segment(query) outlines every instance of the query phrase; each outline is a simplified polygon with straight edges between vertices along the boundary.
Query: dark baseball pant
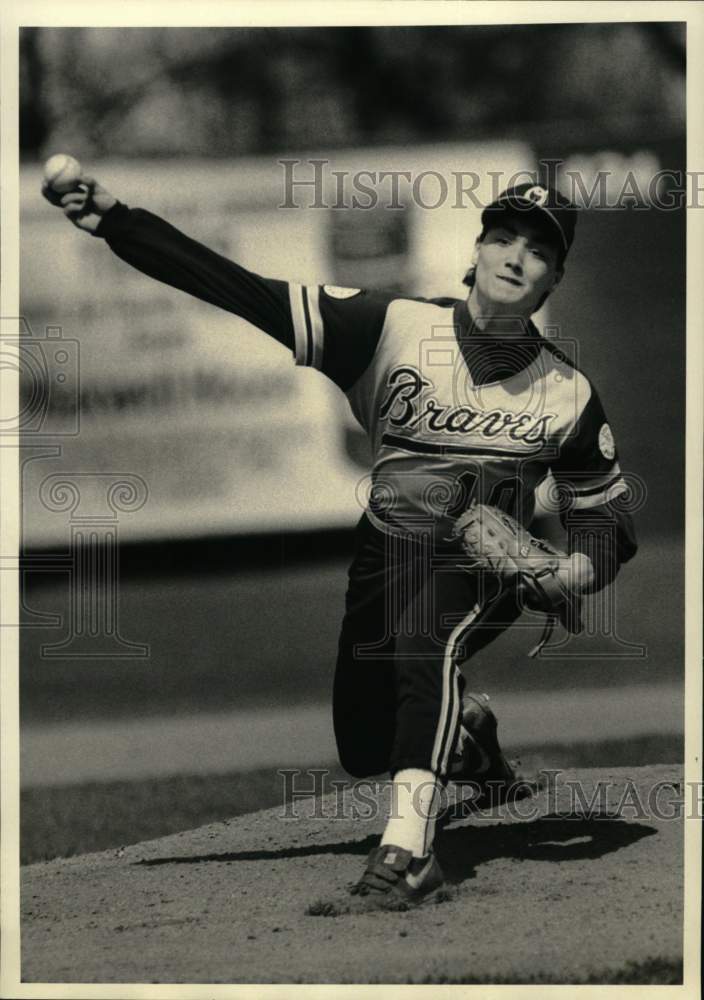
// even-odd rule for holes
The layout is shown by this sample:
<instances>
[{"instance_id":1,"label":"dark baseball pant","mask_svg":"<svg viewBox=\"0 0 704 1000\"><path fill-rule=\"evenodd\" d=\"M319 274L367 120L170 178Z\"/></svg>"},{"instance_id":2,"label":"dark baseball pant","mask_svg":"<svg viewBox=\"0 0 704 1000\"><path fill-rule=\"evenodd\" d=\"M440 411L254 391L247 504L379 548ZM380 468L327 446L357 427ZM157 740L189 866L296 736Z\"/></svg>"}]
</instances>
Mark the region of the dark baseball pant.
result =
<instances>
[{"instance_id":1,"label":"dark baseball pant","mask_svg":"<svg viewBox=\"0 0 704 1000\"><path fill-rule=\"evenodd\" d=\"M412 767L433 771L442 781L446 776L459 731L464 680L458 666L504 631L521 614L511 594L491 603L497 584L458 567L461 556L456 546L434 540L429 533L388 534L377 529L364 514L356 529L356 553L350 569L345 612L341 630L333 694L334 727L340 761L349 774L360 778ZM482 609L478 617L474 611L478 602Z\"/></svg>"}]
</instances>

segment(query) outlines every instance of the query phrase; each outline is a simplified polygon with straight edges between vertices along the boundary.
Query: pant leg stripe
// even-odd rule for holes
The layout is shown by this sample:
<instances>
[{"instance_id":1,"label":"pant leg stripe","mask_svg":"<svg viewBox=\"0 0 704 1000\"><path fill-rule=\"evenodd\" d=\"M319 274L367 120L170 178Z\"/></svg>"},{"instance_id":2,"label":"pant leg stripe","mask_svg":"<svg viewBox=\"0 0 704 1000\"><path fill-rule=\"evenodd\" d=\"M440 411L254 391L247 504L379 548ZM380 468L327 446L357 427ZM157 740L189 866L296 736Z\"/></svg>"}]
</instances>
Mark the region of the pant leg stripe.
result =
<instances>
[{"instance_id":1,"label":"pant leg stripe","mask_svg":"<svg viewBox=\"0 0 704 1000\"><path fill-rule=\"evenodd\" d=\"M472 610L453 630L446 646L443 664L443 683L441 708L431 760L431 771L442 776L446 773L452 748L452 738L456 731L460 710L458 675L455 659L456 649L460 638L472 619L476 617L476 611Z\"/></svg>"},{"instance_id":2,"label":"pant leg stripe","mask_svg":"<svg viewBox=\"0 0 704 1000\"><path fill-rule=\"evenodd\" d=\"M453 669L453 688L455 700L456 710L453 714L454 724L450 727L448 740L446 742L446 750L443 763L443 777L447 775L449 769L451 756L457 743L461 724L462 710L461 687L461 675L458 667L454 664Z\"/></svg>"}]
</instances>

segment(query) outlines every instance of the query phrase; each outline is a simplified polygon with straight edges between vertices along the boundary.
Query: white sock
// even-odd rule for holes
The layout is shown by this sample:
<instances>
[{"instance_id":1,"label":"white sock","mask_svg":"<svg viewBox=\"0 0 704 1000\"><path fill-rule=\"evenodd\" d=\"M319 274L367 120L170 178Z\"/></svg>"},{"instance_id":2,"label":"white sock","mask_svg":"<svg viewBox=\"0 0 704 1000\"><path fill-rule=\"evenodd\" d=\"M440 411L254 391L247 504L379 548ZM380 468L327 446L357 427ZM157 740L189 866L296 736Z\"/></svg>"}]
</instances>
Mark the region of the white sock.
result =
<instances>
[{"instance_id":1,"label":"white sock","mask_svg":"<svg viewBox=\"0 0 704 1000\"><path fill-rule=\"evenodd\" d=\"M431 849L434 837L435 825L440 799L438 783L434 773L428 770L409 768L397 772L393 779L391 791L391 815L387 823L381 842L381 846L389 844L411 851L415 857L424 857Z\"/></svg>"}]
</instances>

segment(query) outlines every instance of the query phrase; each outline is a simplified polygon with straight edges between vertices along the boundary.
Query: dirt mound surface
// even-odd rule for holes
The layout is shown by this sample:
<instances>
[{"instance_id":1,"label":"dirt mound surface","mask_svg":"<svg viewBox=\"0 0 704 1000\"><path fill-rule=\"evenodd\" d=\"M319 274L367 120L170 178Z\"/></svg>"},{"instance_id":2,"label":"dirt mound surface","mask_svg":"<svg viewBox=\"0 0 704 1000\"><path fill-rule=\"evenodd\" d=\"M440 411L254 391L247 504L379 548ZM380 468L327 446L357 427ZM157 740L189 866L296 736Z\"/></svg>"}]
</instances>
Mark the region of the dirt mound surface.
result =
<instances>
[{"instance_id":1,"label":"dirt mound surface","mask_svg":"<svg viewBox=\"0 0 704 1000\"><path fill-rule=\"evenodd\" d=\"M22 870L22 980L31 982L274 983L283 982L372 983L497 981L575 983L592 976L610 978L639 963L671 965L682 958L683 848L682 769L669 766L560 773L538 796L509 808L455 818L437 835L437 853L451 890L450 900L408 912L329 917L307 915L310 905L336 895L360 875L366 854L377 842L385 820L377 806L386 793L362 785L316 800L306 800L114 851L31 865Z\"/></svg>"}]
</instances>

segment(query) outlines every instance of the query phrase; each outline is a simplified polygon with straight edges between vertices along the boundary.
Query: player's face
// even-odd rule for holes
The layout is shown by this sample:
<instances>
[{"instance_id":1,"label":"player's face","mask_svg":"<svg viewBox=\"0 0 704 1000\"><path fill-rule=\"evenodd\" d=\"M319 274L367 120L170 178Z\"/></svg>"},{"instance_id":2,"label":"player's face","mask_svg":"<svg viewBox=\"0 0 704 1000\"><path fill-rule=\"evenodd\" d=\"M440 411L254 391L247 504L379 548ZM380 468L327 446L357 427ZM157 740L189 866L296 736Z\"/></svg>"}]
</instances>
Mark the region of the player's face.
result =
<instances>
[{"instance_id":1,"label":"player's face","mask_svg":"<svg viewBox=\"0 0 704 1000\"><path fill-rule=\"evenodd\" d=\"M475 287L479 304L490 306L493 312L529 315L546 292L551 290L560 279L562 273L558 268L558 250L549 235L526 219L510 215L489 229L477 247L475 278Z\"/></svg>"}]
</instances>

